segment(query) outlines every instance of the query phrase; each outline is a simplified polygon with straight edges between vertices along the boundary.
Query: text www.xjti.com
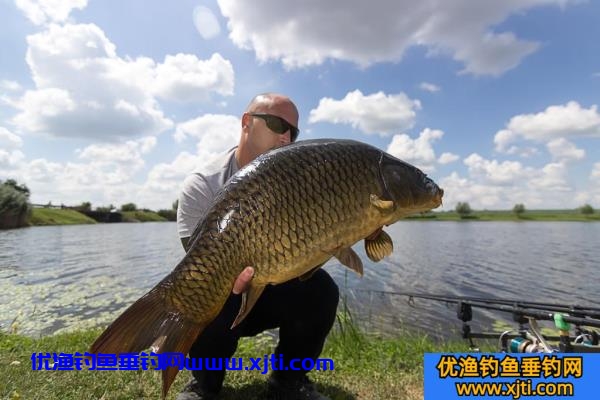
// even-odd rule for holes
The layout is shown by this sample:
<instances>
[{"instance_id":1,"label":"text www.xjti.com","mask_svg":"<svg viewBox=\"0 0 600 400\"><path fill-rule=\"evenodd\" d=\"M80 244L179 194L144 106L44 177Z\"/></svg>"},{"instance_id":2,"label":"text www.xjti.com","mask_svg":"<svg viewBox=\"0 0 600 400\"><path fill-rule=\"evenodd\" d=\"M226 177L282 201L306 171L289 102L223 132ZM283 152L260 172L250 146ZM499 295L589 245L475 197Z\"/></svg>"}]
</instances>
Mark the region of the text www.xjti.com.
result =
<instances>
[{"instance_id":1,"label":"text www.xjti.com","mask_svg":"<svg viewBox=\"0 0 600 400\"><path fill-rule=\"evenodd\" d=\"M465 382L455 383L456 391L459 396L510 396L514 399L518 399L522 397L537 396L543 397L546 396L574 396L574 388L572 383L564 382L541 382L534 384L531 379L523 380L518 379L513 382L475 382L467 383Z\"/></svg>"}]
</instances>

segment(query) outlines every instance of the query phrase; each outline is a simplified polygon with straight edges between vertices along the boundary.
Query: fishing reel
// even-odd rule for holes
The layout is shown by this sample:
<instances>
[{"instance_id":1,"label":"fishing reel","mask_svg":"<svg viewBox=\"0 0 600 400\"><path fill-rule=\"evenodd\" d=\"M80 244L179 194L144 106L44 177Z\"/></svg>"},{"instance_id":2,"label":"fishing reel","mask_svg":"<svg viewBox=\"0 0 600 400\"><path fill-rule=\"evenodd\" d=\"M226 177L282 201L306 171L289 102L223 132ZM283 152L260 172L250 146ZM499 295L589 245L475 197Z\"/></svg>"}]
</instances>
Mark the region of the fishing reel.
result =
<instances>
[{"instance_id":1,"label":"fishing reel","mask_svg":"<svg viewBox=\"0 0 600 400\"><path fill-rule=\"evenodd\" d=\"M514 334L514 331L505 331L500 335L499 346L502 352L509 353L544 353L548 352L535 338L530 336L528 332L525 333L525 337L521 336L511 337L511 334Z\"/></svg>"}]
</instances>

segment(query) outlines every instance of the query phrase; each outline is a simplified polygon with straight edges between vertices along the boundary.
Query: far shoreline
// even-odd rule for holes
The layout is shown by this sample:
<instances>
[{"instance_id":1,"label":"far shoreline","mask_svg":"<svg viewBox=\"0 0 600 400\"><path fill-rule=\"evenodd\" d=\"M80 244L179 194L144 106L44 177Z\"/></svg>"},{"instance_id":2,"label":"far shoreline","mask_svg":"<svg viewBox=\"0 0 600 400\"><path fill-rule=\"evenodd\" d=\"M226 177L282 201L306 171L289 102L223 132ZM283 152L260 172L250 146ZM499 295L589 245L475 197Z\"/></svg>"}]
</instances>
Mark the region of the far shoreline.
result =
<instances>
[{"instance_id":1,"label":"far shoreline","mask_svg":"<svg viewBox=\"0 0 600 400\"><path fill-rule=\"evenodd\" d=\"M473 211L467 215L460 215L454 211L431 212L405 217L404 221L449 221L472 222L506 221L515 222L533 222L537 221L554 222L600 222L600 213L596 212L592 214L583 214L578 210L530 210L517 214L509 210L484 210L482 211ZM28 226L46 226L106 223L97 221L73 209L52 209L34 208ZM152 211L143 210L122 212L123 216L122 222L105 222L112 223L153 222L174 222L174 219L167 219Z\"/></svg>"}]
</instances>

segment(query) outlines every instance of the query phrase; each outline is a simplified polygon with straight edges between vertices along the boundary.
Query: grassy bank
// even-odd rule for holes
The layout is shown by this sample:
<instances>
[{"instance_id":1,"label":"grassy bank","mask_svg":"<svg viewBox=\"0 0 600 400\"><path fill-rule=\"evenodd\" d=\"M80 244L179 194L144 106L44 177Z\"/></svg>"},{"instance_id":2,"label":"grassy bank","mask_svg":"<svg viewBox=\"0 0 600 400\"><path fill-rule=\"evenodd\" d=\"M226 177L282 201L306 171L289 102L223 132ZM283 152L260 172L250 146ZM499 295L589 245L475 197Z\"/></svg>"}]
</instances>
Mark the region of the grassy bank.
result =
<instances>
[{"instance_id":1,"label":"grassy bank","mask_svg":"<svg viewBox=\"0 0 600 400\"><path fill-rule=\"evenodd\" d=\"M453 211L443 212L434 212L408 217L407 220L461 221L552 221L556 222L565 221L600 221L600 213L585 215L576 210L529 210L524 213L519 215L507 210L508 211L475 211L466 217L462 217L457 213ZM30 225L56 225L77 224L96 223L94 220L74 210L63 209L33 208L32 215L30 221ZM155 212L138 210L139 211L132 211L122 212L123 218L123 222L150 222L167 221L167 219Z\"/></svg>"},{"instance_id":2,"label":"grassy bank","mask_svg":"<svg viewBox=\"0 0 600 400\"><path fill-rule=\"evenodd\" d=\"M151 211L146 211L138 210L136 211L128 211L122 212L123 222L159 222L166 221L168 220L159 215L155 212Z\"/></svg>"},{"instance_id":3,"label":"grassy bank","mask_svg":"<svg viewBox=\"0 0 600 400\"><path fill-rule=\"evenodd\" d=\"M83 224L96 224L95 220L77 211L69 209L38 208L33 208L30 220L30 224L35 226L46 225L60 225Z\"/></svg>"},{"instance_id":4,"label":"grassy bank","mask_svg":"<svg viewBox=\"0 0 600 400\"><path fill-rule=\"evenodd\" d=\"M423 352L464 351L467 347L461 342L450 344L436 344L422 335L404 334L398 338L380 338L363 334L347 324L339 324L330 335L321 357L334 359L335 371L316 371L310 374L320 390L335 400L364 399L370 400L383 399L417 400L423 398ZM89 399L160 399L161 380L159 372L143 371L32 371L30 358L33 352L68 353L85 352L101 331L97 329L33 339L16 335L0 334L0 399L35 399L39 398L72 400ZM229 371L222 399L260 399L264 397L266 376L257 371ZM275 342L271 336L264 334L257 338L243 339L235 356L244 358L244 362L249 364L249 358L273 353ZM184 371L178 375L167 399L174 399L190 377L189 372Z\"/></svg>"},{"instance_id":5,"label":"grassy bank","mask_svg":"<svg viewBox=\"0 0 600 400\"><path fill-rule=\"evenodd\" d=\"M585 215L577 210L530 210L518 215L509 210L504 211L474 211L466 217L462 217L454 211L434 212L408 217L407 220L428 221L556 221L600 221L600 213ZM80 224L92 224L96 222L92 219L74 210L43 208L34 208L30 221L30 225L57 225ZM166 218L153 211L139 211L123 211L123 222L149 222L168 221Z\"/></svg>"},{"instance_id":6,"label":"grassy bank","mask_svg":"<svg viewBox=\"0 0 600 400\"><path fill-rule=\"evenodd\" d=\"M578 210L530 210L518 215L511 211L475 211L463 218L457 213L453 211L443 212L433 212L414 216L407 218L413 220L459 221L552 221L556 222L565 221L600 221L600 213L597 212L593 214L585 215Z\"/></svg>"},{"instance_id":7,"label":"grassy bank","mask_svg":"<svg viewBox=\"0 0 600 400\"><path fill-rule=\"evenodd\" d=\"M31 217L29 221L30 225L36 226L51 225L91 224L97 223L95 220L75 210L71 209L45 208L33 208ZM123 222L146 222L167 221L167 219L159 215L155 212L137 210L139 211L122 212Z\"/></svg>"}]
</instances>

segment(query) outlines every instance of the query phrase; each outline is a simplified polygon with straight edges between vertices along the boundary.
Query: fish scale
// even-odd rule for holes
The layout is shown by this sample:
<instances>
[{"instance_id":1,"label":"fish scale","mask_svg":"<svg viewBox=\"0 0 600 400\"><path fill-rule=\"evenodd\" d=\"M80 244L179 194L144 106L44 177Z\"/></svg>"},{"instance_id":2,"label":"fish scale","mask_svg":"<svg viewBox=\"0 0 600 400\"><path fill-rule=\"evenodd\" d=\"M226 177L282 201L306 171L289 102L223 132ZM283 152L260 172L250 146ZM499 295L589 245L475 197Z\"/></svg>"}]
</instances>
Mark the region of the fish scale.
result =
<instances>
[{"instance_id":1,"label":"fish scale","mask_svg":"<svg viewBox=\"0 0 600 400\"><path fill-rule=\"evenodd\" d=\"M350 248L354 243L369 236L385 225L390 224L407 215L432 209L440 205L443 191L418 169L366 144L349 140L322 139L295 143L266 153L238 171L219 192L190 239L190 249L173 271L115 320L92 345L91 353L115 353L138 352L151 346L158 352L187 352L198 335L218 314L230 294L234 280L246 266L252 266L255 272L235 325L247 315L267 284L278 284L297 277L307 278L316 267L335 256L343 264L362 274L362 262ZM163 398L177 373L177 368L163 369ZM375 252L384 252L392 248L375 242L372 247Z\"/></svg>"}]
</instances>

